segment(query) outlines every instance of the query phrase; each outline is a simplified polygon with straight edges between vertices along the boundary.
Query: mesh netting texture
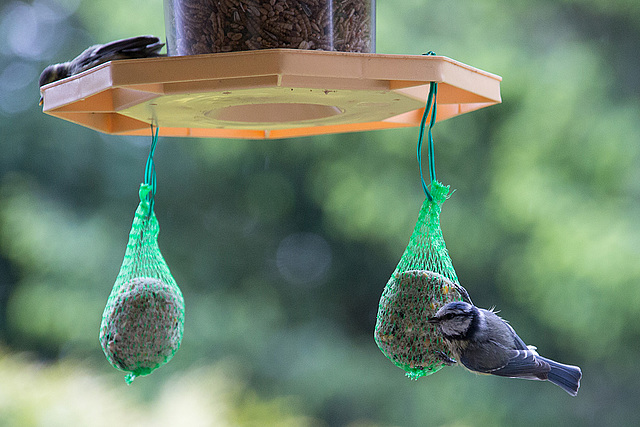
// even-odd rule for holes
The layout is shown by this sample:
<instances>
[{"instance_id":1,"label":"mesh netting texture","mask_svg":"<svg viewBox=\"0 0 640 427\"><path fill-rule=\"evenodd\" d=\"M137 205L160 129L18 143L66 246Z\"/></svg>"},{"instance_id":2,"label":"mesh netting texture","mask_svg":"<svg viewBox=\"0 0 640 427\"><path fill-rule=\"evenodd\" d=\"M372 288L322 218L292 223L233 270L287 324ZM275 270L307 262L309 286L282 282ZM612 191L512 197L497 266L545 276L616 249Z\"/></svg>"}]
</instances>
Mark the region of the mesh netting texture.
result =
<instances>
[{"instance_id":1,"label":"mesh netting texture","mask_svg":"<svg viewBox=\"0 0 640 427\"><path fill-rule=\"evenodd\" d=\"M467 292L459 283L445 244L440 226L440 217L441 207L449 192L449 187L433 180L431 189L432 200L426 199L419 213L418 219L408 245L391 277L384 288L379 305L374 337L379 348L395 365L406 371L409 377L415 379L435 372L444 366L442 355L450 355L441 335L426 320L436 313L439 308L451 301L469 300Z\"/></svg>"},{"instance_id":2,"label":"mesh netting texture","mask_svg":"<svg viewBox=\"0 0 640 427\"><path fill-rule=\"evenodd\" d=\"M184 299L159 249L157 241L159 230L159 224L147 198L150 189L150 185L142 184L140 191L141 201L136 211L122 265L105 307L102 320L99 339L106 357L113 366L128 373L124 379L129 385L136 377L146 375L168 362L179 348L182 339L184 324Z\"/></svg>"}]
</instances>

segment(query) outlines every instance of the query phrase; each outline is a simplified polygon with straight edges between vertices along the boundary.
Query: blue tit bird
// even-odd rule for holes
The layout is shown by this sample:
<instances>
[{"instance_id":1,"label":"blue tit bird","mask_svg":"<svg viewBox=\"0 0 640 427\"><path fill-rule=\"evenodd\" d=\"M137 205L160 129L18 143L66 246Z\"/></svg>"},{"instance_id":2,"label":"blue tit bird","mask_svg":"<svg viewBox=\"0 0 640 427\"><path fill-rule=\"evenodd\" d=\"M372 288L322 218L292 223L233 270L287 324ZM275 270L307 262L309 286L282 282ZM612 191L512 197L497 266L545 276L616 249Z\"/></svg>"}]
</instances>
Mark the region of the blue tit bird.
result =
<instances>
[{"instance_id":1,"label":"blue tit bird","mask_svg":"<svg viewBox=\"0 0 640 427\"><path fill-rule=\"evenodd\" d=\"M449 303L440 308L434 316L428 319L442 335L454 358L441 354L440 356L445 363L450 364L458 363L473 372L513 378L521 378L535 380L547 380L559 386L574 397L578 393L582 373L580 367L562 364L540 356L534 346L527 346L510 325L492 311L480 308L462 301Z\"/></svg>"},{"instance_id":2,"label":"blue tit bird","mask_svg":"<svg viewBox=\"0 0 640 427\"><path fill-rule=\"evenodd\" d=\"M113 41L109 43L93 45L85 50L71 61L47 66L40 75L39 82L40 87L53 82L79 73L109 61L123 59L130 59L150 57L164 56L158 53L164 45L156 36L138 36L130 38ZM40 100L40 106L43 100L41 95Z\"/></svg>"}]
</instances>

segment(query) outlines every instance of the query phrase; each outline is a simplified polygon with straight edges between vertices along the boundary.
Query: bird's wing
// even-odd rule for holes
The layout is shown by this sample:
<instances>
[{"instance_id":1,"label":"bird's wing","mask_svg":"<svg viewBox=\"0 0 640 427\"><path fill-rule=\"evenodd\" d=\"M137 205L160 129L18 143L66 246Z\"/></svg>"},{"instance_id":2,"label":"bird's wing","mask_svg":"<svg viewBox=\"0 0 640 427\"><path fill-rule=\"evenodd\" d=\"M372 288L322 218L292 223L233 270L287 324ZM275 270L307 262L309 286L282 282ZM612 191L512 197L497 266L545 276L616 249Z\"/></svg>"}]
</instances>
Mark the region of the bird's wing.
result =
<instances>
[{"instance_id":1,"label":"bird's wing","mask_svg":"<svg viewBox=\"0 0 640 427\"><path fill-rule=\"evenodd\" d=\"M127 53L134 54L147 51L149 46L156 46L160 41L156 36L138 36L130 38L113 41L103 45L94 53L97 55L110 55L122 53ZM158 50L162 47L161 43Z\"/></svg>"},{"instance_id":2,"label":"bird's wing","mask_svg":"<svg viewBox=\"0 0 640 427\"><path fill-rule=\"evenodd\" d=\"M460 355L459 362L469 370L482 373L492 373L496 370L505 367L509 362L511 356L503 345L495 341L486 341L478 344L469 344Z\"/></svg>"},{"instance_id":3,"label":"bird's wing","mask_svg":"<svg viewBox=\"0 0 640 427\"><path fill-rule=\"evenodd\" d=\"M513 334L513 345L515 349L520 350L532 350L529 346L527 346L524 342L517 334L513 328L505 321L505 325L510 329ZM535 353L535 347L533 347L533 350Z\"/></svg>"},{"instance_id":4,"label":"bird's wing","mask_svg":"<svg viewBox=\"0 0 640 427\"><path fill-rule=\"evenodd\" d=\"M536 351L527 349L529 350L507 350L508 358L508 363L504 366L490 372L491 374L501 376L545 380L551 368L550 365L539 357Z\"/></svg>"},{"instance_id":5,"label":"bird's wing","mask_svg":"<svg viewBox=\"0 0 640 427\"><path fill-rule=\"evenodd\" d=\"M119 59L140 58L158 55L158 51L165 45L156 36L138 36L130 38L113 41L103 45L95 45L88 49L76 59L78 68L84 70L109 61Z\"/></svg>"},{"instance_id":6,"label":"bird's wing","mask_svg":"<svg viewBox=\"0 0 640 427\"><path fill-rule=\"evenodd\" d=\"M466 348L460 358L460 362L468 369L476 372L501 376L534 379L546 379L547 374L550 370L549 364L538 358L537 352L528 348L524 350L509 348L495 341L491 340L480 345L470 346Z\"/></svg>"}]
</instances>

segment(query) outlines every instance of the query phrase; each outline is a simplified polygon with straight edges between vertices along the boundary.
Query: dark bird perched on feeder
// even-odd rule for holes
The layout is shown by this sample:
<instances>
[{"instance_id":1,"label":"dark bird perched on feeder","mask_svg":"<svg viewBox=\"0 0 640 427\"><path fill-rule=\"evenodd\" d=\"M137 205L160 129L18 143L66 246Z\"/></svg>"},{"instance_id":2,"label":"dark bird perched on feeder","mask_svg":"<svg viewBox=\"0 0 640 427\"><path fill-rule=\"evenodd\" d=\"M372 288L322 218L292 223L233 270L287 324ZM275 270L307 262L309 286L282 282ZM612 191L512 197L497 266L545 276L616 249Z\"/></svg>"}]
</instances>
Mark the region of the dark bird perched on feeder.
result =
<instances>
[{"instance_id":1,"label":"dark bird perched on feeder","mask_svg":"<svg viewBox=\"0 0 640 427\"><path fill-rule=\"evenodd\" d=\"M492 311L479 308L465 302L452 302L443 306L428 322L436 325L437 330L441 333L455 360L443 354L440 355L444 362L448 364L459 363L472 372L515 378L538 380L547 380L559 386L574 397L578 393L582 373L579 367L559 363L541 356L536 352L536 348L525 344L510 325Z\"/></svg>"},{"instance_id":2,"label":"dark bird perched on feeder","mask_svg":"<svg viewBox=\"0 0 640 427\"><path fill-rule=\"evenodd\" d=\"M113 41L106 44L100 44L94 45L88 48L71 61L47 66L40 75L39 82L40 87L52 82L74 75L106 62L122 59L130 59L163 56L157 52L165 45L156 36L139 36L135 37ZM40 103L41 105L43 100L41 95Z\"/></svg>"}]
</instances>

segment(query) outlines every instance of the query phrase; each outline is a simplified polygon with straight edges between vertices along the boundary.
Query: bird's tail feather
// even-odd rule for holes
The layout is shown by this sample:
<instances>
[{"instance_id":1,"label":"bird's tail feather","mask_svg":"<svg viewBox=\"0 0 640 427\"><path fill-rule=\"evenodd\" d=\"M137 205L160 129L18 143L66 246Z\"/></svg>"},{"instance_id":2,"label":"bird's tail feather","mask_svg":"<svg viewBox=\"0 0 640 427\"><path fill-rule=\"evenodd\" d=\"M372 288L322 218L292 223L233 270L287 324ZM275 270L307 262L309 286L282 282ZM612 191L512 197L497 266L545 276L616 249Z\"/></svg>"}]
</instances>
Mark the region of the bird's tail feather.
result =
<instances>
[{"instance_id":1,"label":"bird's tail feather","mask_svg":"<svg viewBox=\"0 0 640 427\"><path fill-rule=\"evenodd\" d=\"M551 368L550 372L548 374L548 380L564 389L567 392L573 396L576 396L579 388L582 375L581 369L577 366L567 365L539 356L537 357L542 360L543 360L549 364Z\"/></svg>"}]
</instances>

